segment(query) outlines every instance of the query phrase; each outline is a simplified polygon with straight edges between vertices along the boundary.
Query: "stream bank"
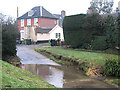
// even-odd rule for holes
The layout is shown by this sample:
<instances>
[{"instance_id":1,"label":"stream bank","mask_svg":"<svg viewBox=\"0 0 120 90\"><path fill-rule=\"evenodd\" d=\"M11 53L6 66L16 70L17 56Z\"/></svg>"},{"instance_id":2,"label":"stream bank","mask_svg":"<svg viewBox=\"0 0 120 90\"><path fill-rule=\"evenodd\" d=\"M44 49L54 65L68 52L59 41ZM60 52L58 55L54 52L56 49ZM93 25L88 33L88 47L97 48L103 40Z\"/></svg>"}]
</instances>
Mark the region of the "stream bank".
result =
<instances>
[{"instance_id":1,"label":"stream bank","mask_svg":"<svg viewBox=\"0 0 120 90\"><path fill-rule=\"evenodd\" d=\"M43 48L42 49L40 48L36 48L35 50L40 53L46 56L56 62L62 64L73 65L77 66L78 69L83 70L85 74L93 78L95 78L102 79L106 82L110 84L114 85L118 87L119 84L120 86L119 81L120 79L116 78L116 80L115 78L116 82L109 82L112 80L107 79L105 75L103 79L103 75L103 67L99 65L95 64L89 64L88 62L74 58L73 56L73 58L64 56L64 55L51 52ZM117 81L118 79L118 83Z\"/></svg>"}]
</instances>

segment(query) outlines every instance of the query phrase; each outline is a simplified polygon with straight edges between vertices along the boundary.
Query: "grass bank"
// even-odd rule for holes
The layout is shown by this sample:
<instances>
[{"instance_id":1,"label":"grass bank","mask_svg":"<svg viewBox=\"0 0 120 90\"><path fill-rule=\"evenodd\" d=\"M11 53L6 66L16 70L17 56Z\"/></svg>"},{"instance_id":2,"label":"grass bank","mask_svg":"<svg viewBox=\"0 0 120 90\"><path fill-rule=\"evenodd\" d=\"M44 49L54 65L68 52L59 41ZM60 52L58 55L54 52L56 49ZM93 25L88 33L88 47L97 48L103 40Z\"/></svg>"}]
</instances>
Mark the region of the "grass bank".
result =
<instances>
[{"instance_id":1,"label":"grass bank","mask_svg":"<svg viewBox=\"0 0 120 90\"><path fill-rule=\"evenodd\" d=\"M71 49L67 49L60 47L52 47L50 48L36 48L35 50L40 53L43 54L52 59L58 63L60 63L64 61L67 61L71 62L75 64L81 69L89 76L93 77L97 77L105 75L112 76L110 75L116 76L116 77L120 75L119 73L120 69L119 68L119 64L118 55L115 55L103 53L92 52L82 51L78 51ZM115 84L120 84L120 82L117 81L120 81L120 79L116 79ZM107 80L105 81L110 81L108 80Z\"/></svg>"},{"instance_id":2,"label":"grass bank","mask_svg":"<svg viewBox=\"0 0 120 90\"><path fill-rule=\"evenodd\" d=\"M0 71L2 71L2 84L2 88L56 88L52 85L51 85L44 81L39 77L35 75L30 72L23 70L20 68L14 66L8 63L1 60L0 59L0 63L2 63L2 70L1 69Z\"/></svg>"}]
</instances>

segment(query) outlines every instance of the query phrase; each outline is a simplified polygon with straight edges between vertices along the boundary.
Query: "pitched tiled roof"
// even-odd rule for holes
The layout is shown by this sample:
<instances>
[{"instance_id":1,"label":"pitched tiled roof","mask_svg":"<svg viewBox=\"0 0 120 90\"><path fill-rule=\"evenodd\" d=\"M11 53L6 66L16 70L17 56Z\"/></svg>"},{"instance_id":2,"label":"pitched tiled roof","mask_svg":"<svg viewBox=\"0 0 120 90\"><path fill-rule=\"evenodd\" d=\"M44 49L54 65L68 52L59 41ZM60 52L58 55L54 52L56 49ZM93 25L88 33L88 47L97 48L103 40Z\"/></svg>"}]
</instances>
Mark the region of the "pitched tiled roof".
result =
<instances>
[{"instance_id":1,"label":"pitched tiled roof","mask_svg":"<svg viewBox=\"0 0 120 90\"><path fill-rule=\"evenodd\" d=\"M49 28L45 28L47 29L43 28L37 27L39 28L36 28L37 33L48 33L53 29Z\"/></svg>"},{"instance_id":2,"label":"pitched tiled roof","mask_svg":"<svg viewBox=\"0 0 120 90\"><path fill-rule=\"evenodd\" d=\"M50 18L57 19L54 15L49 12L44 8L42 6L38 6L31 9L32 13L31 11L32 15L30 16L28 15L29 11L27 12L23 15L17 18L18 19L28 19L33 18L37 17L35 18L39 17Z\"/></svg>"}]
</instances>

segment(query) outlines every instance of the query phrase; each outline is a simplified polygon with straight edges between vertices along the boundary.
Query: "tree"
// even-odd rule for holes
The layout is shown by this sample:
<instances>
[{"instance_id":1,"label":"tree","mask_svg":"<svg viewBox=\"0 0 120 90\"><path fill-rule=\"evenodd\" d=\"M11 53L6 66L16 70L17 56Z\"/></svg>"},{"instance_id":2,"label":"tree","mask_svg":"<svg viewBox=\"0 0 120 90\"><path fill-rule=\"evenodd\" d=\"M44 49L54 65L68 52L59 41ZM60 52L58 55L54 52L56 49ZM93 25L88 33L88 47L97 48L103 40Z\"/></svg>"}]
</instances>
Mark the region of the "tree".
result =
<instances>
[{"instance_id":1,"label":"tree","mask_svg":"<svg viewBox=\"0 0 120 90\"><path fill-rule=\"evenodd\" d=\"M2 24L2 59L5 60L6 60L6 57L13 56L17 55L16 54L16 40L18 33L18 31L15 21L12 21L14 20L10 17L8 15L6 19L5 15L3 15L1 16L5 18L1 18L3 19Z\"/></svg>"},{"instance_id":2,"label":"tree","mask_svg":"<svg viewBox=\"0 0 120 90\"><path fill-rule=\"evenodd\" d=\"M108 15L105 21L104 28L106 39L107 44L108 48L115 48L115 44L116 42L115 38L116 34L116 29L115 18L113 16L109 15Z\"/></svg>"},{"instance_id":3,"label":"tree","mask_svg":"<svg viewBox=\"0 0 120 90\"><path fill-rule=\"evenodd\" d=\"M106 0L93 0L89 3L91 4L90 8L92 9L93 13L104 13L102 14L111 13L112 12L112 8L114 3L113 4L113 0L110 1Z\"/></svg>"},{"instance_id":4,"label":"tree","mask_svg":"<svg viewBox=\"0 0 120 90\"><path fill-rule=\"evenodd\" d=\"M120 35L120 15L119 15L116 22L117 23L116 30L116 35L117 33L116 38L116 42L117 44L115 45L119 47L119 51L120 49L120 37L119 39Z\"/></svg>"}]
</instances>

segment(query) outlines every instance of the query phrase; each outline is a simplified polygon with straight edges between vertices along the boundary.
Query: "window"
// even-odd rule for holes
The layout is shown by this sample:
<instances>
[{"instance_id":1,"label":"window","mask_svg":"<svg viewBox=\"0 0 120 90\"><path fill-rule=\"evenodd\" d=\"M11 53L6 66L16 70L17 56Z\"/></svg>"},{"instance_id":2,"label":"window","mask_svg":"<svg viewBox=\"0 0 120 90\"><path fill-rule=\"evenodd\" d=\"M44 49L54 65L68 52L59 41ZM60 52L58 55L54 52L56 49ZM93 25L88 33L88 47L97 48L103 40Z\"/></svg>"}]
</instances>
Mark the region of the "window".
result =
<instances>
[{"instance_id":1,"label":"window","mask_svg":"<svg viewBox=\"0 0 120 90\"><path fill-rule=\"evenodd\" d=\"M32 10L31 9L28 13L28 16L33 16L34 15L34 11Z\"/></svg>"},{"instance_id":2,"label":"window","mask_svg":"<svg viewBox=\"0 0 120 90\"><path fill-rule=\"evenodd\" d=\"M56 33L56 38L60 38L60 36L61 38L60 33Z\"/></svg>"},{"instance_id":3,"label":"window","mask_svg":"<svg viewBox=\"0 0 120 90\"><path fill-rule=\"evenodd\" d=\"M34 18L34 25L38 25L38 18Z\"/></svg>"},{"instance_id":4,"label":"window","mask_svg":"<svg viewBox=\"0 0 120 90\"><path fill-rule=\"evenodd\" d=\"M21 19L21 27L25 26L24 25L24 19Z\"/></svg>"},{"instance_id":5,"label":"window","mask_svg":"<svg viewBox=\"0 0 120 90\"><path fill-rule=\"evenodd\" d=\"M27 25L31 25L31 19L27 19Z\"/></svg>"},{"instance_id":6,"label":"window","mask_svg":"<svg viewBox=\"0 0 120 90\"><path fill-rule=\"evenodd\" d=\"M54 21L54 24L56 24L56 21Z\"/></svg>"}]
</instances>

